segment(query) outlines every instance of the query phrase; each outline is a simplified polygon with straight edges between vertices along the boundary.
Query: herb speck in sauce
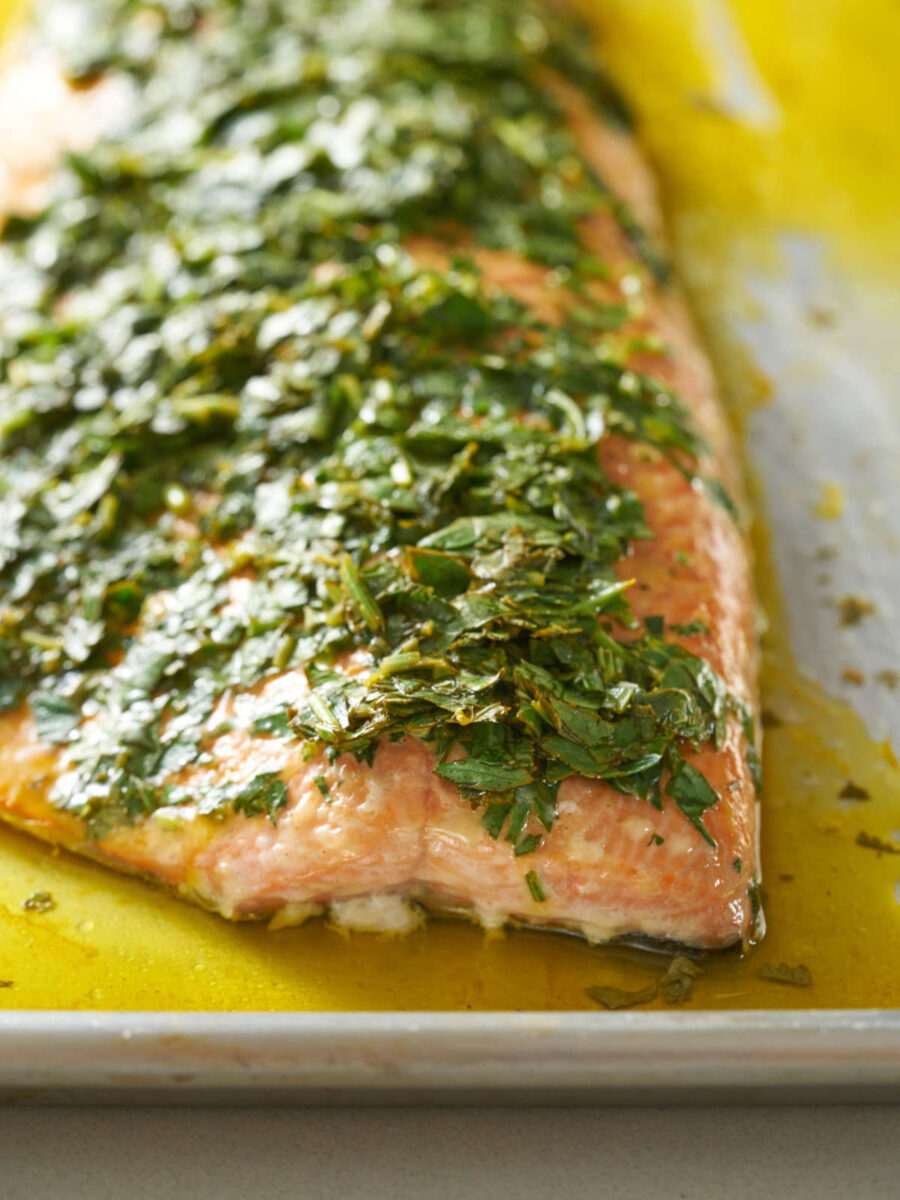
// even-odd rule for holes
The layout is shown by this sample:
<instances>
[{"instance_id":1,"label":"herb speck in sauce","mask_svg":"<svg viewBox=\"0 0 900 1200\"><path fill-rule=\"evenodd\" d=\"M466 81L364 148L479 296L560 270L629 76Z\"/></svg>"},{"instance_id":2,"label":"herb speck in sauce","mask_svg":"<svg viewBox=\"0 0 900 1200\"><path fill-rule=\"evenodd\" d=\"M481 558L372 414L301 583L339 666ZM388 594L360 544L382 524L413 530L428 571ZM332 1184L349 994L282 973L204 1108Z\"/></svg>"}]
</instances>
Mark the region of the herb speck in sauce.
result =
<instances>
[{"instance_id":1,"label":"herb speck in sauce","mask_svg":"<svg viewBox=\"0 0 900 1200\"><path fill-rule=\"evenodd\" d=\"M872 602L862 597L852 595L848 595L836 602L839 616L839 624L843 627L851 627L858 624L867 617L875 613L875 607Z\"/></svg>"},{"instance_id":2,"label":"herb speck in sauce","mask_svg":"<svg viewBox=\"0 0 900 1200\"><path fill-rule=\"evenodd\" d=\"M758 973L760 978L770 982L797 987L808 987L812 985L812 977L808 968L802 964L794 966L784 963L775 964L768 962L763 964Z\"/></svg>"},{"instance_id":3,"label":"herb speck in sauce","mask_svg":"<svg viewBox=\"0 0 900 1200\"><path fill-rule=\"evenodd\" d=\"M24 911L32 913L45 913L56 909L56 902L51 893L41 890L34 892L22 902L22 907Z\"/></svg>"},{"instance_id":4,"label":"herb speck in sauce","mask_svg":"<svg viewBox=\"0 0 900 1200\"><path fill-rule=\"evenodd\" d=\"M879 857L884 854L900 855L900 846L894 843L881 838L879 836L870 834L864 831L860 831L856 837L856 844L864 848L873 850L878 853Z\"/></svg>"}]
</instances>

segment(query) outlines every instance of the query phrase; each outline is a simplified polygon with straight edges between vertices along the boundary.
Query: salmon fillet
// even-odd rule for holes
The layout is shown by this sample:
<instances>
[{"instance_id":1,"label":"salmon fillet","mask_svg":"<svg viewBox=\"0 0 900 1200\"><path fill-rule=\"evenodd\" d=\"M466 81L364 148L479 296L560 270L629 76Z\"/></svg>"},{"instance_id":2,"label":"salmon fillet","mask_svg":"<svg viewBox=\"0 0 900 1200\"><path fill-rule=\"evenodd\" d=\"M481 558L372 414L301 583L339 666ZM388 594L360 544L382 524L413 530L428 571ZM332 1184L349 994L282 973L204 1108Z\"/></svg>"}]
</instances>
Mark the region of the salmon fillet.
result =
<instances>
[{"instance_id":1,"label":"salmon fillet","mask_svg":"<svg viewBox=\"0 0 900 1200\"><path fill-rule=\"evenodd\" d=\"M544 230L559 206L552 187L571 176L594 199L591 211L565 212L589 274L562 253L557 263L553 243L515 245L515 237L458 217L461 204L488 208L486 196L463 202L464 169L452 165L468 146L452 129L430 159L432 127L425 131L410 117L402 134L420 147L412 154L421 172L450 173L441 197L429 194L416 219L397 218L396 246L376 252L385 271L401 271L402 299L371 310L365 336L377 342L398 311L426 288L459 288L443 295L437 336L462 348L483 335L479 323L485 310L503 312L502 329L479 353L480 380L505 360L537 354L555 335L570 333L579 354L596 350L598 390L611 369L619 389L613 407L591 435L604 482L617 503L640 502L640 531L626 538L610 569L625 587L627 610L611 583L608 620L595 636L690 664L691 680L665 690L716 687L715 736L668 735L658 724L643 771L657 780L642 789L628 780L644 777L634 755L620 771L588 776L553 762L547 811L536 802L515 828L515 798L532 789L473 788L453 766L478 759L468 726L513 720L498 709L452 716L453 728L400 717L366 742L361 731L399 652L379 649L389 621L390 586L379 584L378 563L408 552L370 538L365 550L324 566L320 594L331 597L339 577L349 598L328 670L301 659L311 602L278 624L281 649L257 665L245 649L238 678L205 695L201 737L192 750L159 768L145 799L109 802L111 759L85 783L85 748L121 728L123 755L131 752L128 729L140 704L154 705L175 665L137 698L115 682L142 653L149 661L163 632L199 599L185 590L193 577L180 563L170 585L142 594L115 625L107 621L92 659L69 651L70 613L60 635L61 650L45 636L46 673L59 691L30 676L21 693L16 641L5 660L0 642L0 674L10 683L6 711L0 712L0 817L42 838L162 883L229 918L268 917L278 925L326 912L335 923L359 930L407 931L429 910L466 914L485 926L511 923L572 930L597 943L630 935L721 948L748 937L756 919L758 815L754 783L756 705L753 593L747 549L728 497L741 501L740 478L710 368L677 287L663 278L651 246L659 234L659 211L652 176L599 77L571 75L548 51L548 40L580 36L556 8L523 7L492 0L486 6L457 6L471 23L485 19L514 30L515 64L477 77L481 109L474 115L470 80L477 54L440 56L416 42L416 25L404 24L395 46L383 23L371 24L370 37L395 55L398 78L418 79L427 59L428 89L444 88L432 121L476 125L496 102L499 111L517 86L539 88L547 103L543 145L527 112L490 127L524 171L549 152L539 201ZM330 70L336 99L318 94L316 114L278 109L294 86L256 46L253 70L272 73L223 116L207 117L206 142L178 125L196 116L202 99L186 79L173 118L154 108L154 53L160 54L158 74L171 87L181 56L198 53L213 88L246 31L222 14L227 5L199 5L190 30L164 29L151 7L101 4L132 38L74 67L57 50L20 52L0 85L5 210L25 214L8 231L4 265L10 289L20 283L23 257L31 269L52 272L56 253L50 235L42 242L29 216L46 203L110 212L113 189L130 187L122 158L98 186L106 147L138 147L152 163L161 130L166 138L185 138L185 170L218 174L205 193L219 270L225 274L243 252L246 229L269 228L270 212L250 193L254 172L281 173L271 204L323 205L319 236L329 242L311 264L306 285L323 306L321 319L314 310L276 307L253 333L254 373L286 361L299 378L305 356L324 355L321 345L295 353L284 348L340 317L333 301L348 272L331 231L342 188L362 187L359 142L378 139L364 86L338 117L355 55L366 66L366 37L358 31L339 67ZM210 610L210 640L246 637L270 596L259 591L268 566L249 554L261 515L286 505L271 475L244 485L255 500L254 517L221 518L222 498L211 491L212 467L198 484L192 458L178 459L180 474L165 476L165 449L160 450L166 511L139 512L95 541L99 558L120 553L137 530L182 539L216 581L225 602ZM24 455L51 460L61 443L60 425L48 422L29 443L12 415L25 390L42 386L37 368L16 367L12 345L22 324L14 303L4 313L6 392L0 408L4 460L24 473ZM82 273L53 283L56 290L43 318L57 330L81 329L104 290L112 294L128 269L131 231L100 266L65 250ZM265 389L241 378L231 392L203 393L205 432L220 420L250 423L255 402L266 419L290 426L291 413L276 405L266 418ZM11 537L1 577L0 629L26 611L24 644L31 655L45 612L24 599L23 552ZM167 159L141 196L160 229L170 229L184 216L163 190L170 186ZM307 148L316 120L335 121L315 153L329 156L328 175L344 171L344 183L334 185L325 211L323 173ZM122 358L167 353L150 319L115 351ZM616 677L620 709L596 707L579 716L594 719L599 710L610 730L639 703L634 682ZM187 722L193 699L180 708L159 700L156 729L163 749ZM56 520L68 519L78 475L55 477L49 507ZM404 20L456 20L449 8L420 1L383 7L397 10ZM462 402L454 417L471 423L472 448L491 417L490 400ZM562 734L567 701L551 680L548 692L532 691ZM577 429L590 422L590 396L553 398ZM439 520L418 544L446 565L449 525ZM319 511L341 508L308 467L296 470L296 492L320 488ZM396 326L390 354L407 353L406 346L426 337L420 318ZM516 429L549 431L545 409L524 407L509 418ZM649 419L638 430L624 416L629 387L641 388ZM262 256L256 265L258 295L288 286ZM90 363L75 368L78 412L91 412ZM394 220L372 203L372 219L355 223L350 236L366 246L376 224ZM370 409L389 390L378 368L361 378ZM670 403L682 406L692 441L678 441L667 424ZM74 517L83 526L104 516L100 486ZM352 391L341 366L324 367L332 398ZM348 680L359 689L343 724L331 722ZM480 502L482 514L518 512L506 495ZM373 13L360 3L337 7L364 30ZM102 460L106 476L119 480L128 451ZM404 458L391 467L397 487L415 487ZM60 153L75 147L84 157L60 177ZM503 528L502 552L521 531L513 515ZM405 175L389 202L406 213L403 188L414 188ZM196 389L178 409L190 422L199 402ZM456 572L477 571L477 558L454 559ZM641 700L644 719L662 721L651 700ZM236 329L242 319L237 304L220 325ZM278 11L288 43L294 10ZM186 240L178 246L186 261L202 252ZM428 373L421 365L410 376L412 393ZM234 215L244 204L253 216L239 228ZM215 159L194 148L218 139ZM137 391L101 403L137 403ZM183 338L202 337L185 318ZM384 108L399 129L406 117ZM240 510L241 488L226 491ZM128 49L143 36L151 50ZM170 204L164 219L153 205Z\"/></svg>"}]
</instances>

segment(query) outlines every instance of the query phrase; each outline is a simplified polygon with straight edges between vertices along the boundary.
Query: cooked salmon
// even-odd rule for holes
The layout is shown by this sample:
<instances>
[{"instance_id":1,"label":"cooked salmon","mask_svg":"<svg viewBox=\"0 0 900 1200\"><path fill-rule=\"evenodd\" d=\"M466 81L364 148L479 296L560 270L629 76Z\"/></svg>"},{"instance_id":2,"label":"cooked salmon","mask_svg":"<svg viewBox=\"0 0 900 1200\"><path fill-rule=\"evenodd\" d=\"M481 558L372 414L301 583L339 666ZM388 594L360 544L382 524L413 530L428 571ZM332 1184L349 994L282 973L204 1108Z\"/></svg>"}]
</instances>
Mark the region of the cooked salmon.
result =
<instances>
[{"instance_id":1,"label":"cooked salmon","mask_svg":"<svg viewBox=\"0 0 900 1200\"><path fill-rule=\"evenodd\" d=\"M625 648L648 633L682 650L692 664L704 663L731 700L718 717L720 728L700 744L681 736L664 752L659 729L646 762L660 760L659 793L629 790L632 766L592 777L556 767L551 816L541 824L532 810L523 826L525 841L486 820L486 806L506 811L492 792L466 790L445 767L476 756L466 737L466 718L458 716L458 735L436 739L423 728L421 715L394 723L370 744L342 742L323 716L320 736L313 736L315 701L325 677L291 656L309 618L291 619L286 650L259 668L255 679L251 663L238 683L229 680L202 715L203 739L186 759L174 760L149 800L109 818L101 775L88 788L81 774L82 749L96 730L106 730L139 702L122 698L108 681L142 649L150 653L156 633L186 602L173 567L173 584L142 595L116 627L109 623L96 653L105 655L103 687L98 692L67 690L71 673L83 670L76 655L64 670L58 663L74 618L68 615L58 652L33 614L29 647L39 635L47 640L48 674L62 691L65 731L52 739L41 735L34 697L46 697L48 686L35 676L0 716L0 816L17 826L113 867L154 879L229 918L269 918L276 924L297 923L312 915L327 913L332 921L352 929L406 931L420 924L426 911L466 914L490 929L510 922L575 931L596 942L637 935L700 947L724 947L749 936L755 920L758 820L753 765L755 748L752 715L756 699L753 589L744 535L725 494L743 503L734 453L712 373L677 285L664 278L642 246L657 239L661 222L653 179L631 133L608 108L595 102L591 83L570 77L545 53L547 38L559 37L557 10L543 22L541 5L523 8L492 0L478 17L478 6L464 6L470 20L513 21L518 59L479 76L477 99L484 109L510 104L513 115L497 121L497 136L530 163L549 155L541 200L529 192L531 205L543 205L541 220L559 206L553 190L557 166L563 179L579 177L585 188L601 187L612 200L566 218L592 271L582 280L569 257L556 262L552 245L535 251L476 224L466 227L456 210L465 178L454 194L452 177L441 200L424 204L426 219L397 218L397 252L410 258L408 279L445 279L467 270L479 281L472 305L513 304L516 316L505 318L504 333L483 351L486 373L508 353L507 344L514 339L520 356L535 353L535 345L558 328L598 349L597 364L611 363L646 387L677 398L684 407L695 444L672 446L654 437L655 425L639 438L623 420L612 419L593 436L603 477L616 496L638 498L644 530L632 535L610 566L625 588L628 610L611 608L607 629ZM275 180L269 194L280 204L289 193L298 205L325 204L317 156L330 155L329 173L357 172L345 187L361 187L360 172L373 169L358 147L365 138L378 139L377 113L363 83L348 102L340 89L367 69L369 48L358 41L342 57L325 36L317 71L330 73L334 95L326 88L312 108L285 112L293 84L278 68L276 42L270 43L271 62L255 44L253 69L262 81L256 94L213 116L195 110L202 98L185 81L185 97L176 97L169 122L152 89L171 84L173 64L154 81L154 53L187 63L191 42L196 43L197 71L209 75L212 90L230 55L240 55L241 26L229 27L222 4L199 5L195 27L185 32L159 30L160 16L147 5L142 26L131 28L131 38L145 37L149 57L127 48L76 70L52 51L19 51L0 88L0 144L4 158L6 210L19 214L3 270L18 270L24 253L32 271L54 271L54 255L69 254L74 265L77 251L58 247L48 232L41 251L27 213L41 212L61 185L65 201L105 218L116 187L128 196L127 163L120 157L114 170L102 148L107 144L152 159L160 137L185 138L184 171L217 178L202 195L218 270L224 279L258 228L275 219L252 189L254 173L267 172ZM226 603L213 614L223 630L247 627L261 601L256 584L264 566L236 553L251 544L261 508L257 489L256 518L210 521L221 500L195 481L193 460L184 457L183 475L165 480L167 512L163 526L157 513L138 512L121 536L134 529L177 529L201 562L221 562L228 575ZM454 157L468 152L460 128L476 127L481 115L460 81L474 60L419 45L412 25L389 49L399 80L409 73L405 103L412 107L426 88L430 104L437 88L443 117L400 117L392 106L389 115L411 144L418 171L454 174ZM361 713L367 704L364 690L385 677L385 652L372 649L385 634L384 610L392 594L387 584L376 594L377 573L364 582L353 572L347 585L356 604L355 639L341 641L332 659L332 675L359 684ZM90 312L91 295L114 291L127 269L130 251L125 229L109 233L125 240L101 266L81 258L61 283L47 320L57 322L59 353L64 353L66 331ZM291 356L283 348L291 337L305 337L299 318L268 315L268 334L256 333L254 374L262 375L260 346L277 345L272 354L294 364L322 348ZM216 391L218 409L205 419L202 436L219 421L251 421L247 406L264 391L240 380L232 393ZM166 162L135 203L146 205L148 227L157 220L166 232L188 218L173 202L162 219L156 212L168 181ZM23 450L15 424L9 419L7 457L61 453L59 425L48 424ZM115 353L125 358L147 352L158 365L166 350L156 333L157 310ZM676 802L671 783L679 768L695 772L715 794L713 803ZM27 607L21 583L9 572L21 568L22 550L10 548L0 601L5 613ZM23 388L43 386L34 368L26 378L8 345L5 362L9 411ZM528 68L528 86L539 87L548 98L545 126L521 110L521 62ZM331 241L309 273L322 289L342 280L340 256ZM204 156L182 127L192 119L209 121L204 147L229 121L227 138L219 142L215 162ZM89 363L79 360L61 386L78 392L79 413L94 404ZM373 537L357 563L360 570L375 572L378 558L402 553ZM259 293L286 285L261 253L254 265ZM464 316L446 320L446 339L472 340L482 335ZM159 706L162 741L190 707ZM265 811L248 798L259 780L274 781L273 801ZM320 222L325 237L339 217L340 188L336 185ZM84 154L60 186L58 158L66 145ZM365 241L376 220L391 223L391 211L374 213L369 222L357 222L352 237ZM270 475L245 487L262 487L270 508L283 502ZM482 399L468 413L475 441L491 401ZM403 0L403 18L414 20L432 8L422 0ZM327 488L305 467L298 468L296 489ZM75 519L84 527L104 502L98 491ZM439 525L419 541L447 558ZM361 24L372 21L371 5L339 5ZM587 309L614 317L575 327L572 316ZM406 461L398 457L391 468L399 486L408 486ZM110 476L129 451L118 450L102 460ZM367 336L378 337L377 323L392 320L379 310L370 315ZM294 9L278 10L289 42L293 34ZM99 536L94 553L103 557L119 533ZM283 405L272 405L272 418L262 417L286 425L290 415ZM206 253L185 240L178 244L186 259ZM227 800L214 809L201 799L217 789ZM331 396L344 378L345 366L334 365ZM515 416L523 428L543 428L536 417ZM129 400L120 390L109 404L137 403L138 387ZM399 183L389 202L406 213ZM0 651L0 674L18 669ZM68 507L49 505L58 520L70 519ZM362 387L387 376L375 365ZM407 342L421 336L414 322L402 333ZM329 140L315 124L335 119ZM126 6L110 2L109 11L119 22ZM96 172L108 171L97 200ZM437 140L440 119L446 123L446 145ZM85 239L99 237L85 216ZM389 34L377 23L372 27L388 46ZM498 512L510 511L502 495L494 501ZM576 394L575 404L587 412L588 399ZM192 332L188 313L183 337L206 335ZM452 23L452 6L436 6ZM239 509L240 488L227 492ZM151 704L160 693L151 689L143 703ZM512 720L497 713L482 723ZM245 224L238 225L236 213L248 213ZM407 283L405 295L425 284ZM327 320L338 321L337 309L330 308ZM405 651L392 646L390 662ZM137 111L130 126L122 113ZM531 645L549 634L538 630ZM458 570L475 570L467 559ZM217 435L226 447L231 433ZM410 385L424 378L422 367ZM320 138L314 153L307 143ZM413 189L411 175L401 186ZM283 454L294 453L288 439ZM285 719L267 722L274 712Z\"/></svg>"}]
</instances>

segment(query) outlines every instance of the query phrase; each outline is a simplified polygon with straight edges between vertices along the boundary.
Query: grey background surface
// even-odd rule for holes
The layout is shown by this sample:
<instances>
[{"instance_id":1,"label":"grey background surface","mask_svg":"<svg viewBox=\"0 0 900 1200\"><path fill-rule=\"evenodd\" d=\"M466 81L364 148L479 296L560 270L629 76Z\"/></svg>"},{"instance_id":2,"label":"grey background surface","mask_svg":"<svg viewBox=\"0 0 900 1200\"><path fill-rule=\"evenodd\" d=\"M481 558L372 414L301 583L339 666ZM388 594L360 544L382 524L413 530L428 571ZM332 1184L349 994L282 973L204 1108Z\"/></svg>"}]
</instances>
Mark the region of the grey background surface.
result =
<instances>
[{"instance_id":1,"label":"grey background surface","mask_svg":"<svg viewBox=\"0 0 900 1200\"><path fill-rule=\"evenodd\" d=\"M457 1200L580 1200L589 1198L695 1200L894 1200L900 1193L900 1107L841 1107L812 1108L558 1109L363 1110L137 1109L9 1109L0 1115L0 1194L7 1200L253 1200Z\"/></svg>"}]
</instances>

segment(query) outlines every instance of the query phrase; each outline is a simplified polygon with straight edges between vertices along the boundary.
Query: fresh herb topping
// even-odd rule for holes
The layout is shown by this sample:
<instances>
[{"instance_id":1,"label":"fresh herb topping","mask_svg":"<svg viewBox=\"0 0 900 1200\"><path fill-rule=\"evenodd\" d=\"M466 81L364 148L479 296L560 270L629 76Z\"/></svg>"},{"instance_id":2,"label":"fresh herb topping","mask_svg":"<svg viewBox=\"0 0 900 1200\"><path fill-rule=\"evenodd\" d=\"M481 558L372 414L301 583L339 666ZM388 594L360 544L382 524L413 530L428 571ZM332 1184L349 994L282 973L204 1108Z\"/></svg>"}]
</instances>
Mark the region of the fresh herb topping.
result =
<instances>
[{"instance_id":1,"label":"fresh herb topping","mask_svg":"<svg viewBox=\"0 0 900 1200\"><path fill-rule=\"evenodd\" d=\"M317 787L324 799L329 800L331 799L330 788L325 778L321 775L317 775L314 779L315 786Z\"/></svg>"},{"instance_id":2,"label":"fresh herb topping","mask_svg":"<svg viewBox=\"0 0 900 1200\"><path fill-rule=\"evenodd\" d=\"M537 873L533 871L527 871L525 877L526 883L533 899L537 902L544 902L547 898L543 885Z\"/></svg>"},{"instance_id":3,"label":"fresh herb topping","mask_svg":"<svg viewBox=\"0 0 900 1200\"><path fill-rule=\"evenodd\" d=\"M0 710L28 701L40 738L61 748L63 768L51 799L88 819L94 837L166 805L192 804L204 815L276 816L287 800L286 784L273 772L239 783L178 783L182 769L209 762L221 698L285 671L303 671L311 688L250 726L257 736L291 737L370 761L382 740L413 733L435 746L438 774L482 810L485 829L527 856L553 826L559 782L572 775L600 778L661 808L663 787L709 843L704 817L717 795L681 752L722 738L729 712L746 712L707 663L667 637L661 616L636 624L617 564L646 532L640 501L603 474L597 450L610 431L650 444L692 480L705 448L677 397L629 368L617 334L631 315L627 303L601 303L592 282L608 273L581 241L580 219L605 206L617 215L647 265L659 266L649 243L583 157L547 78L564 78L585 89L612 120L621 110L567 16L517 0L396 0L373 8L352 0L196 0L192 3L97 0L48 30L81 29L76 44L61 47L72 79L85 85L108 70L129 78L134 102L114 134L68 159L45 211L10 219L5 230L0 439ZM466 249L474 245L513 252L552 269L572 300L562 324L547 323L484 281ZM446 266L424 268L406 250L426 231L444 245ZM697 480L719 504L731 504L717 480ZM684 637L706 629L695 623L673 629Z\"/></svg>"}]
</instances>

